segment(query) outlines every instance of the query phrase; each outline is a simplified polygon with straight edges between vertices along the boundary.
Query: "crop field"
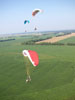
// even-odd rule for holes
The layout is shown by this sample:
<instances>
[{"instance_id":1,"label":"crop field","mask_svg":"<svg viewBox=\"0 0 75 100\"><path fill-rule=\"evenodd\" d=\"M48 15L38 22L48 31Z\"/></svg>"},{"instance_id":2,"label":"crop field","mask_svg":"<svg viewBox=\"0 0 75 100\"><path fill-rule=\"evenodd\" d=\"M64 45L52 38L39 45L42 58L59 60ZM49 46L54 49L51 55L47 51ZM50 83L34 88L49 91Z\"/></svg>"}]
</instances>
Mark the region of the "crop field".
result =
<instances>
[{"instance_id":1,"label":"crop field","mask_svg":"<svg viewBox=\"0 0 75 100\"><path fill-rule=\"evenodd\" d=\"M10 41L0 42L0 100L75 100L75 46L71 46L63 45L65 46L55 45L22 45L21 43L25 41L27 41L33 38L17 37L14 41ZM39 56L39 64L37 67L33 67L31 63L29 63L30 71L30 73L32 81L28 83L26 83L26 62L22 54L22 52L24 49L28 49L33 50L37 52ZM68 40L68 42L73 41L74 44L75 40L72 36L72 38Z\"/></svg>"},{"instance_id":2,"label":"crop field","mask_svg":"<svg viewBox=\"0 0 75 100\"><path fill-rule=\"evenodd\" d=\"M40 43L55 43L62 40L72 37L74 37L75 35L75 33L70 33L72 34L62 35L55 37L47 39L42 41L38 41L37 43L39 44Z\"/></svg>"},{"instance_id":3,"label":"crop field","mask_svg":"<svg viewBox=\"0 0 75 100\"><path fill-rule=\"evenodd\" d=\"M69 43L75 43L75 36L73 37L71 37L67 39L59 41L59 43L66 43L64 44Z\"/></svg>"}]
</instances>

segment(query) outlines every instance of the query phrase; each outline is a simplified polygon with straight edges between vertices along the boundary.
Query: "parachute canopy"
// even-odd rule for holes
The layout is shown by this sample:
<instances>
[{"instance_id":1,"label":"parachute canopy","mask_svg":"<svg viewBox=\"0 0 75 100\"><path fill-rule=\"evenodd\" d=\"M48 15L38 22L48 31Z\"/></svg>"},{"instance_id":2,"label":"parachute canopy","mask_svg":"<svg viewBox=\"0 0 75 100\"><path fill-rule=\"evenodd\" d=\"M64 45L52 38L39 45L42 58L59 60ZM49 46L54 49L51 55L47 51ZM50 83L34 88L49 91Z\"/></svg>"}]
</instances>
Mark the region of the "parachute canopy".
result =
<instances>
[{"instance_id":1,"label":"parachute canopy","mask_svg":"<svg viewBox=\"0 0 75 100\"><path fill-rule=\"evenodd\" d=\"M33 66L37 66L39 64L39 60L38 55L35 51L29 50L23 50L23 52L22 52L24 56L29 58L29 59L33 65Z\"/></svg>"},{"instance_id":2,"label":"parachute canopy","mask_svg":"<svg viewBox=\"0 0 75 100\"><path fill-rule=\"evenodd\" d=\"M43 10L39 9L34 9L32 12L32 16L34 16L39 12L43 12Z\"/></svg>"},{"instance_id":3,"label":"parachute canopy","mask_svg":"<svg viewBox=\"0 0 75 100\"><path fill-rule=\"evenodd\" d=\"M25 20L24 23L24 24L29 23L31 22L29 20Z\"/></svg>"}]
</instances>

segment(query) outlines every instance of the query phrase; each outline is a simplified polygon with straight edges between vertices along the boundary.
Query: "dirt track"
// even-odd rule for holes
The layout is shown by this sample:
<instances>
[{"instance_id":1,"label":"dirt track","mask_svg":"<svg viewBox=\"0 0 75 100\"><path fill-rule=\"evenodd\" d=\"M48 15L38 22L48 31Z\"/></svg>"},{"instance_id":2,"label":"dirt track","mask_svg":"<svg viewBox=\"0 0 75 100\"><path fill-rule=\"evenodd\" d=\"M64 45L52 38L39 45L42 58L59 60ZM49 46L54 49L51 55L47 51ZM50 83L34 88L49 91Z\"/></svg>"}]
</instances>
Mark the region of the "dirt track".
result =
<instances>
[{"instance_id":1,"label":"dirt track","mask_svg":"<svg viewBox=\"0 0 75 100\"><path fill-rule=\"evenodd\" d=\"M73 34L63 35L65 36L54 37L50 39L45 40L37 42L36 41L37 44L45 42L50 43L54 43L59 41L62 40L69 38L73 36L75 36L75 33L71 33Z\"/></svg>"}]
</instances>

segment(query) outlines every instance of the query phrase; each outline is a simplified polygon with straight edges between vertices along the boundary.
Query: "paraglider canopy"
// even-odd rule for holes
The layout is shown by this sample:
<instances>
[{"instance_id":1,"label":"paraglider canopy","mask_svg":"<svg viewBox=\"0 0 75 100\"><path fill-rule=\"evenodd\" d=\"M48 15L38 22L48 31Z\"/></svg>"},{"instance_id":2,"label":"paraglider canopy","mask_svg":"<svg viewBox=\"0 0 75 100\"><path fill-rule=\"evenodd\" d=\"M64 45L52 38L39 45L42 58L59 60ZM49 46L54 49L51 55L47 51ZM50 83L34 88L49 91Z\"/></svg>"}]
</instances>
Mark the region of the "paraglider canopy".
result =
<instances>
[{"instance_id":1,"label":"paraglider canopy","mask_svg":"<svg viewBox=\"0 0 75 100\"><path fill-rule=\"evenodd\" d=\"M24 23L24 24L29 23L31 22L29 20L25 20Z\"/></svg>"},{"instance_id":2,"label":"paraglider canopy","mask_svg":"<svg viewBox=\"0 0 75 100\"><path fill-rule=\"evenodd\" d=\"M22 52L24 56L29 58L29 59L33 65L33 66L37 66L39 64L39 60L37 52L30 50L23 50L23 52Z\"/></svg>"},{"instance_id":3,"label":"paraglider canopy","mask_svg":"<svg viewBox=\"0 0 75 100\"><path fill-rule=\"evenodd\" d=\"M39 12L43 12L43 10L39 9L34 9L32 12L32 16L34 16Z\"/></svg>"}]
</instances>

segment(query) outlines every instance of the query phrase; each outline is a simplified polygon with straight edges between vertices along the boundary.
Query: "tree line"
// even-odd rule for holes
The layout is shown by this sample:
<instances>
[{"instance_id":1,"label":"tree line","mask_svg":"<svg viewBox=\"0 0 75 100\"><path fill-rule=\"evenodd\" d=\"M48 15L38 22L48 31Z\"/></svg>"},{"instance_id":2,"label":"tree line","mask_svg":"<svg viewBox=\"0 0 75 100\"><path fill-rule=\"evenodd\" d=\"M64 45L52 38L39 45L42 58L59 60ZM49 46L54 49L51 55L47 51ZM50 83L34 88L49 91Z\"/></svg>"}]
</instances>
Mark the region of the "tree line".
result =
<instances>
[{"instance_id":1,"label":"tree line","mask_svg":"<svg viewBox=\"0 0 75 100\"><path fill-rule=\"evenodd\" d=\"M4 40L0 40L0 42L3 42L15 40L16 39L8 39Z\"/></svg>"},{"instance_id":2,"label":"tree line","mask_svg":"<svg viewBox=\"0 0 75 100\"><path fill-rule=\"evenodd\" d=\"M36 44L38 43L35 42L41 41L46 39L39 39L37 40L31 40L26 42L20 43L23 45L59 45L63 46L66 45L71 46L75 46L75 43L60 43L56 42L58 43L54 43L44 42ZM50 38L49 37L49 39L50 39Z\"/></svg>"}]
</instances>

